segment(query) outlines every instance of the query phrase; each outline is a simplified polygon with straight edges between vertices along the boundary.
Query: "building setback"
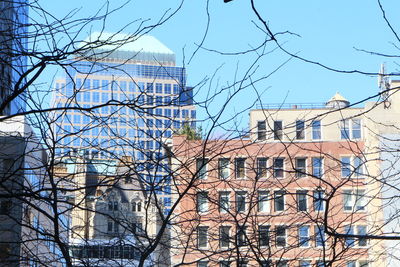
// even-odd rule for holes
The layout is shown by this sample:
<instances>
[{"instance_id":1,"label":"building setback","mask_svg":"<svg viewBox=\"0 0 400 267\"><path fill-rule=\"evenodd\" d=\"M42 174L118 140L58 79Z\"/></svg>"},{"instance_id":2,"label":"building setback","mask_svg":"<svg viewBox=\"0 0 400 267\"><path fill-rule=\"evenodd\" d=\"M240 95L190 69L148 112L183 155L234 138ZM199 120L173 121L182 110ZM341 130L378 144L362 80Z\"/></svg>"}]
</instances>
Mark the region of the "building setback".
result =
<instances>
[{"instance_id":1,"label":"building setback","mask_svg":"<svg viewBox=\"0 0 400 267\"><path fill-rule=\"evenodd\" d=\"M397 266L395 252L398 248L398 241L388 241L367 237L392 236L397 232L397 215L398 209L391 199L397 199L390 185L380 182L389 178L396 179L398 154L381 148L397 146L395 139L387 139L388 136L398 136L399 132L395 125L399 122L400 100L397 81L393 81L390 93L381 102L366 103L364 107L351 107L349 102L338 93L326 103L320 105L282 104L275 107L271 105L250 111L250 134L248 138L228 140L189 140L184 136L173 136L171 147L171 160L177 186L173 194L173 202L182 197L174 212L171 240L172 248L171 252L172 264L203 267L208 266L280 266L344 266L348 267ZM392 158L382 164L380 158ZM392 176L386 176L382 170L390 172Z\"/></svg>"}]
</instances>

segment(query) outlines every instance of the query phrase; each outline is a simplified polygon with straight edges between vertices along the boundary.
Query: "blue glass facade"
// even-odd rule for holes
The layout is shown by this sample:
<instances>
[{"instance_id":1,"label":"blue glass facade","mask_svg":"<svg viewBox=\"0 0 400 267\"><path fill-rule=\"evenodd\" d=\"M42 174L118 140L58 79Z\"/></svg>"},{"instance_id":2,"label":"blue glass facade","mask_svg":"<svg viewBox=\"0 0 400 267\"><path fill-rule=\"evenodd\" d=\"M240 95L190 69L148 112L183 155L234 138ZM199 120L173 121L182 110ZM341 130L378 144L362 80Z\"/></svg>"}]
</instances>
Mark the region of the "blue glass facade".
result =
<instances>
[{"instance_id":1,"label":"blue glass facade","mask_svg":"<svg viewBox=\"0 0 400 267\"><path fill-rule=\"evenodd\" d=\"M26 83L26 79L20 77L25 73L27 66L27 58L21 54L27 50L27 45L28 41L26 37L28 21L28 0L15 0L13 1L3 1L0 14L0 52L1 64L0 68L1 82L1 99L5 99L12 94L15 89L20 89ZM8 107L1 112L5 115L15 114L26 110L25 96L22 94L10 102Z\"/></svg>"},{"instance_id":2,"label":"blue glass facade","mask_svg":"<svg viewBox=\"0 0 400 267\"><path fill-rule=\"evenodd\" d=\"M145 189L162 196L167 211L171 202L168 172L169 168L167 160L164 154L163 142L187 122L195 126L196 113L193 104L193 98L192 88L186 86L186 76L185 69L181 67L137 64L138 63L127 64L81 61L75 61L67 70L68 74L56 84L56 91L53 106L60 107L67 107L71 109L56 111L56 124L54 129L57 135L57 155L61 156L73 153L81 153L92 159L117 159L128 155L134 163L134 170L145 182Z\"/></svg>"}]
</instances>

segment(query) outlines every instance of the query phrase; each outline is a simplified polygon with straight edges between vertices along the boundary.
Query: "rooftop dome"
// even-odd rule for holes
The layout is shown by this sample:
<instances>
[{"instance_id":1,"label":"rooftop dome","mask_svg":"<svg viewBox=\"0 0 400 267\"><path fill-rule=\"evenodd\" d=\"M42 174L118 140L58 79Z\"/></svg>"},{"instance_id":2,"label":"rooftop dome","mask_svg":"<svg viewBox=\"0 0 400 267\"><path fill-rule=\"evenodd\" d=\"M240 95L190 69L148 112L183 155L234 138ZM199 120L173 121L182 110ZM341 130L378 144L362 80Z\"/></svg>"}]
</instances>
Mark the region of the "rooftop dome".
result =
<instances>
[{"instance_id":1,"label":"rooftop dome","mask_svg":"<svg viewBox=\"0 0 400 267\"><path fill-rule=\"evenodd\" d=\"M154 37L149 35L142 35L138 37L130 34L101 32L94 32L82 42L82 46L90 45L90 51L84 54L94 56L101 59L109 59L111 58L116 59L142 61L154 61L175 63L175 53Z\"/></svg>"},{"instance_id":2,"label":"rooftop dome","mask_svg":"<svg viewBox=\"0 0 400 267\"><path fill-rule=\"evenodd\" d=\"M326 103L326 107L331 108L344 108L349 106L350 102L346 99L338 92L336 92L336 94Z\"/></svg>"}]
</instances>

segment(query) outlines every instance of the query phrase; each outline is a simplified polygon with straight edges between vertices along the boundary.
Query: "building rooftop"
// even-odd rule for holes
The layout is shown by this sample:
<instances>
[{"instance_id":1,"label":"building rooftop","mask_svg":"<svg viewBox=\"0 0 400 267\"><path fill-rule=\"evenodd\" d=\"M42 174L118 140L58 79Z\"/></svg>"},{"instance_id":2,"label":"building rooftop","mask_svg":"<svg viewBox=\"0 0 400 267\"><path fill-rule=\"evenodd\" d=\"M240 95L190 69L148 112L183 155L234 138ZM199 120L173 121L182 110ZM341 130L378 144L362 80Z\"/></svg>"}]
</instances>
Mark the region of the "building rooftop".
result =
<instances>
[{"instance_id":1,"label":"building rooftop","mask_svg":"<svg viewBox=\"0 0 400 267\"><path fill-rule=\"evenodd\" d=\"M282 103L258 104L256 105L256 109L324 109L339 108L348 107L350 103L347 99L342 96L339 92L336 92L334 96L330 98L330 100L324 103ZM358 107L353 107L356 108Z\"/></svg>"},{"instance_id":2,"label":"building rooftop","mask_svg":"<svg viewBox=\"0 0 400 267\"><path fill-rule=\"evenodd\" d=\"M95 57L101 60L108 59L115 59L154 62L175 64L175 53L154 37L149 35L145 35L135 36L130 34L101 32L94 32L82 42L82 47L90 44L90 52L85 53L86 56Z\"/></svg>"}]
</instances>

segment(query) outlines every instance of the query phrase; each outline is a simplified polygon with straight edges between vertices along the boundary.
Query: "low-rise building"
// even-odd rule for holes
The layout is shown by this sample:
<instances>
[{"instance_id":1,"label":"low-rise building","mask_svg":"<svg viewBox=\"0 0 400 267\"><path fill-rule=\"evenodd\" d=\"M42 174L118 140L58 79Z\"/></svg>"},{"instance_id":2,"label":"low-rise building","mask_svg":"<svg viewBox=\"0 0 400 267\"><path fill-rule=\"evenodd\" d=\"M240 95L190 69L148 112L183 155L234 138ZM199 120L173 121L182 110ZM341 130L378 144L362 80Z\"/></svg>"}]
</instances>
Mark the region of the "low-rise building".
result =
<instances>
[{"instance_id":1,"label":"low-rise building","mask_svg":"<svg viewBox=\"0 0 400 267\"><path fill-rule=\"evenodd\" d=\"M89 160L82 158L72 158L58 166L57 175L64 183L64 190L69 191L72 206L70 214L70 248L74 266L137 266L142 257L156 237L161 223L159 213L162 213L163 206L157 205L144 189L144 186L137 177L136 173L128 167L131 158L126 157L123 165L112 160ZM144 266L154 266L155 262L160 266L169 266L169 258L166 248L161 245L144 260Z\"/></svg>"},{"instance_id":2,"label":"low-rise building","mask_svg":"<svg viewBox=\"0 0 400 267\"><path fill-rule=\"evenodd\" d=\"M386 252L388 246L384 239L395 238L386 225L392 221L384 211L391 210L391 215L395 214L396 208L383 202L394 198L396 194L387 190L392 185L385 183L382 166L396 173L393 160L389 167L381 162L384 155L397 159L388 149L381 149L386 145L394 144L397 139L389 138L399 135L400 96L394 80L391 89L382 94L383 98L375 102L368 102L363 106L353 106L337 92L326 104L282 104L275 106L267 105L250 111L249 138L208 140L189 140L184 136L176 136L172 139L171 158L176 186L173 201L178 202L174 214L171 251L172 263L184 266L273 266L345 266L349 267L386 266L394 257Z\"/></svg>"}]
</instances>

